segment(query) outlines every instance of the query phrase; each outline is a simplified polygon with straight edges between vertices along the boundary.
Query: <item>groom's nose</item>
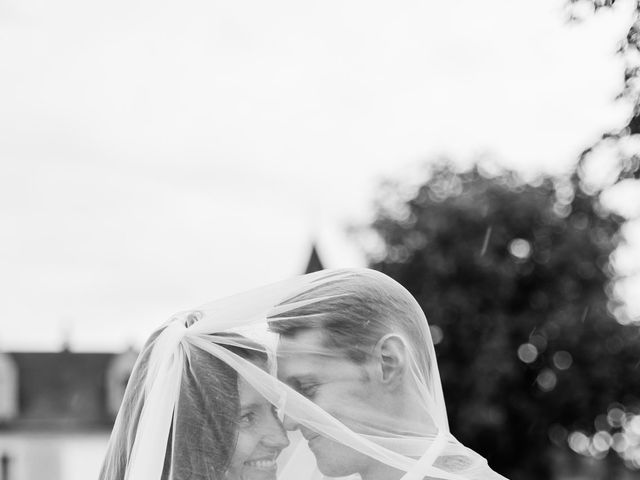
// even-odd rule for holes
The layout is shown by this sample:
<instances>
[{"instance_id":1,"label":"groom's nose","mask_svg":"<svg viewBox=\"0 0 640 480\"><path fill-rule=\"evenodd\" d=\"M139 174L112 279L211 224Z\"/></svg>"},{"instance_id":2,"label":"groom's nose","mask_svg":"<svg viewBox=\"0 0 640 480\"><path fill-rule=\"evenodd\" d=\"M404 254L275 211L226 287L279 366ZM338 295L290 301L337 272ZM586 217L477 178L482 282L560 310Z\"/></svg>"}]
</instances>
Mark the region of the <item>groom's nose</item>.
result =
<instances>
[{"instance_id":1,"label":"groom's nose","mask_svg":"<svg viewBox=\"0 0 640 480\"><path fill-rule=\"evenodd\" d=\"M285 415L283 419L283 425L286 431L293 431L299 429L300 426L298 422L297 422L289 416Z\"/></svg>"}]
</instances>

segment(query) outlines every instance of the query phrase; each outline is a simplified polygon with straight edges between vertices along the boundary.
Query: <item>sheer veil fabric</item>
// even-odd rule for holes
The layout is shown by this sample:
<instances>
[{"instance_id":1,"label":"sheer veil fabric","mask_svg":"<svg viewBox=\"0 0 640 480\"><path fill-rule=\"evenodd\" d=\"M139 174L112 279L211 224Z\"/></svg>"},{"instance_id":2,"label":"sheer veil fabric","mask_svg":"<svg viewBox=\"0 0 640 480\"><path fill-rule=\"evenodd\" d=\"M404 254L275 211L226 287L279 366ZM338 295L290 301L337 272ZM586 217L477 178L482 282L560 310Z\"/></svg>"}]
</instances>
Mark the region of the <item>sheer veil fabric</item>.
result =
<instances>
[{"instance_id":1,"label":"sheer veil fabric","mask_svg":"<svg viewBox=\"0 0 640 480\"><path fill-rule=\"evenodd\" d=\"M230 457L236 447L239 379L247 383L276 408L280 418L290 431L291 444L278 458L277 480L356 476L365 479L416 480L426 478L453 480L485 480L505 479L490 468L485 459L456 440L449 429L435 353L426 318L416 301L402 286L382 273L366 269L322 270L206 304L196 309L177 314L152 334L138 358L116 420L101 473L100 480L152 480L225 479Z\"/></svg>"}]
</instances>

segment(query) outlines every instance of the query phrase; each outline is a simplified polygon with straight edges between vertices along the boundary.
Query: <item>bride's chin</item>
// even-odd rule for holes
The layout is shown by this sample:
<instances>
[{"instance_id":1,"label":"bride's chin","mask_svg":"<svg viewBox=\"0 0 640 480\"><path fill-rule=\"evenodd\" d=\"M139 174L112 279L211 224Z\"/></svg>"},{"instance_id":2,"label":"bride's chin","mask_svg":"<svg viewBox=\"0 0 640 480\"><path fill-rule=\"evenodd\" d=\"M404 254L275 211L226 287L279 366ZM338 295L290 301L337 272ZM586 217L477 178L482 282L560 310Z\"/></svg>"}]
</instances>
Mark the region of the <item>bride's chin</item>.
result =
<instances>
[{"instance_id":1,"label":"bride's chin","mask_svg":"<svg viewBox=\"0 0 640 480\"><path fill-rule=\"evenodd\" d=\"M277 467L273 468L258 468L249 466L245 466L245 467L240 473L239 477L228 473L225 476L225 480L276 480L277 474Z\"/></svg>"},{"instance_id":2,"label":"bride's chin","mask_svg":"<svg viewBox=\"0 0 640 480\"><path fill-rule=\"evenodd\" d=\"M268 472L257 471L255 472L243 472L239 480L276 480L276 471Z\"/></svg>"}]
</instances>

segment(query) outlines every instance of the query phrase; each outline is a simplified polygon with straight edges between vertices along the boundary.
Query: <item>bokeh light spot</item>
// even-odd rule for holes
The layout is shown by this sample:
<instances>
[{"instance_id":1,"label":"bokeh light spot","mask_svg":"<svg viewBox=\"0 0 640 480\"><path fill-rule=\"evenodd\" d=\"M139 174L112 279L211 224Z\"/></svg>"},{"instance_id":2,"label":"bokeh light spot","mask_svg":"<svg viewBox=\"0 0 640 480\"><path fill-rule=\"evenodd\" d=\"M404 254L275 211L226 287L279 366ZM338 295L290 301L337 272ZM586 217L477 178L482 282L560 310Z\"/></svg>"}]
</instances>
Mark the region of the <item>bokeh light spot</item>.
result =
<instances>
[{"instance_id":1,"label":"bokeh light spot","mask_svg":"<svg viewBox=\"0 0 640 480\"><path fill-rule=\"evenodd\" d=\"M618 432L613 435L612 440L612 447L616 452L621 453L626 451L629 445L629 443L625 434L621 432Z\"/></svg>"},{"instance_id":2,"label":"bokeh light spot","mask_svg":"<svg viewBox=\"0 0 640 480\"><path fill-rule=\"evenodd\" d=\"M568 438L568 443L570 448L577 453L584 454L587 452L590 442L588 437L584 433L580 432L572 432Z\"/></svg>"},{"instance_id":3,"label":"bokeh light spot","mask_svg":"<svg viewBox=\"0 0 640 480\"><path fill-rule=\"evenodd\" d=\"M607 416L607 420L610 426L616 428L620 427L623 425L625 418L625 413L622 409L617 407L614 407L609 409Z\"/></svg>"},{"instance_id":4,"label":"bokeh light spot","mask_svg":"<svg viewBox=\"0 0 640 480\"><path fill-rule=\"evenodd\" d=\"M518 351L517 350L518 358L523 362L529 364L535 361L538 355L538 350L535 345L530 343L526 343L519 346Z\"/></svg>"},{"instance_id":5,"label":"bokeh light spot","mask_svg":"<svg viewBox=\"0 0 640 480\"><path fill-rule=\"evenodd\" d=\"M543 391L548 392L552 390L556 387L557 381L557 376L552 370L548 369L544 369L537 377L536 381L539 387Z\"/></svg>"},{"instance_id":6,"label":"bokeh light spot","mask_svg":"<svg viewBox=\"0 0 640 480\"><path fill-rule=\"evenodd\" d=\"M612 436L608 432L602 431L598 431L594 436L592 440L593 447L599 452L604 452L608 451L612 444Z\"/></svg>"},{"instance_id":7,"label":"bokeh light spot","mask_svg":"<svg viewBox=\"0 0 640 480\"><path fill-rule=\"evenodd\" d=\"M570 353L566 351L559 351L553 354L553 363L555 367L559 370L566 370L570 368L573 362L573 359Z\"/></svg>"},{"instance_id":8,"label":"bokeh light spot","mask_svg":"<svg viewBox=\"0 0 640 480\"><path fill-rule=\"evenodd\" d=\"M435 345L439 344L443 339L444 335L442 328L436 325L430 325L430 331L433 343Z\"/></svg>"},{"instance_id":9,"label":"bokeh light spot","mask_svg":"<svg viewBox=\"0 0 640 480\"><path fill-rule=\"evenodd\" d=\"M515 257L521 260L526 260L530 256L531 252L531 247L530 243L526 240L520 238L516 238L509 243L509 252Z\"/></svg>"}]
</instances>

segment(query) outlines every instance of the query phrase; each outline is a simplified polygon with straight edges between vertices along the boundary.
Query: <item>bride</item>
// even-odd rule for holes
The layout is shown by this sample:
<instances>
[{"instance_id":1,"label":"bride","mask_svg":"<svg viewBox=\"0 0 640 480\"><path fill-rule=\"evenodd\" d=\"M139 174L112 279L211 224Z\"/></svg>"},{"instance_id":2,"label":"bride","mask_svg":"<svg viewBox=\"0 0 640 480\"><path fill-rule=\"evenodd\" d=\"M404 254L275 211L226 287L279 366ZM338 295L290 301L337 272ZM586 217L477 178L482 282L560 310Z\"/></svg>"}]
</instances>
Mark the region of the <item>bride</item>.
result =
<instances>
[{"instance_id":1,"label":"bride","mask_svg":"<svg viewBox=\"0 0 640 480\"><path fill-rule=\"evenodd\" d=\"M367 480L505 480L488 466L483 458L457 441L449 430L435 354L426 319L416 301L402 286L383 274L367 269L323 270L207 304L198 309L176 315L148 341L136 365L115 424L100 480L179 480L196 479L293 480L352 475ZM280 421L290 430L301 430L291 436L292 447L279 456L288 443Z\"/></svg>"},{"instance_id":2,"label":"bride","mask_svg":"<svg viewBox=\"0 0 640 480\"><path fill-rule=\"evenodd\" d=\"M289 441L273 406L230 367L215 357L197 348L189 348L185 353L186 357L175 407L162 466L161 479L178 479L275 480L277 458ZM140 444L136 445L145 404L145 386L150 378L150 362L154 348L159 348L159 338L167 327L163 327L151 336L139 357L130 380L120 409L100 476L100 480L123 480L127 478L150 478L136 476L135 466L140 454ZM220 333L218 337L230 342L225 348L262 369L268 370L268 359L262 347L242 337ZM186 319L188 323L198 319L193 315ZM236 346L234 342L243 342L244 347ZM161 466L157 462L155 472Z\"/></svg>"}]
</instances>

